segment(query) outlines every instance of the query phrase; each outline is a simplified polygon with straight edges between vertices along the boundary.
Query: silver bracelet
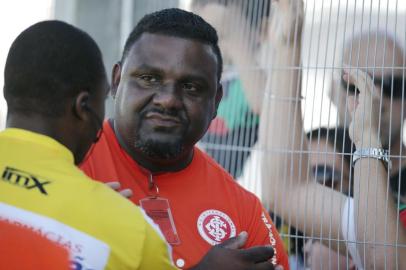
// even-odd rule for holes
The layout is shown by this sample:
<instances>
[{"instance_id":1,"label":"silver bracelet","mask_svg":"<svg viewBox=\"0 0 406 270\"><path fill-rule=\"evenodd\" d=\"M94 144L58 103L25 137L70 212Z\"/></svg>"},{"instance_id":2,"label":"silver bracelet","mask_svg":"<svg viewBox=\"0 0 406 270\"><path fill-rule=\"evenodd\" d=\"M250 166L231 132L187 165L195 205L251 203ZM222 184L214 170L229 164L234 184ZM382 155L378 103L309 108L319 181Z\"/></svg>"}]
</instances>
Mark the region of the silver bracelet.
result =
<instances>
[{"instance_id":1,"label":"silver bracelet","mask_svg":"<svg viewBox=\"0 0 406 270\"><path fill-rule=\"evenodd\" d=\"M352 166L354 166L357 160L361 159L362 158L374 158L382 161L387 169L391 169L391 161L389 157L389 153L388 150L383 149L379 148L364 148L362 149L358 149L353 153L352 162Z\"/></svg>"}]
</instances>

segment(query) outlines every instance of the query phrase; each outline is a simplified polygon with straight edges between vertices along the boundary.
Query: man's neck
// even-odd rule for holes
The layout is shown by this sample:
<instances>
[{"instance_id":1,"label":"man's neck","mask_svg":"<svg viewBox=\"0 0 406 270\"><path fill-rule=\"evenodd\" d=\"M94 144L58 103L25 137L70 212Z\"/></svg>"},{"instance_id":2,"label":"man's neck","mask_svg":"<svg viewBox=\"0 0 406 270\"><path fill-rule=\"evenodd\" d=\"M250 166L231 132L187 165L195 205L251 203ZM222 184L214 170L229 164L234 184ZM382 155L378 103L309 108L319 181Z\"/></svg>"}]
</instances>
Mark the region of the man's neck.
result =
<instances>
[{"instance_id":1,"label":"man's neck","mask_svg":"<svg viewBox=\"0 0 406 270\"><path fill-rule=\"evenodd\" d=\"M168 172L174 172L182 170L186 168L191 162L193 158L193 151L191 151L189 156L175 159L168 160L164 159L158 160L155 158L150 158L142 153L135 153L135 155L130 154L131 157L142 167L146 169L152 173L156 174Z\"/></svg>"},{"instance_id":2,"label":"man's neck","mask_svg":"<svg viewBox=\"0 0 406 270\"><path fill-rule=\"evenodd\" d=\"M28 116L21 114L10 114L7 118L6 124L6 128L17 128L22 129L44 135L52 138L60 143L66 147L74 153L73 149L75 149L75 142L69 137L73 136L63 136L64 131L65 133L70 134L66 121L50 117L45 117L41 115L32 114Z\"/></svg>"},{"instance_id":3,"label":"man's neck","mask_svg":"<svg viewBox=\"0 0 406 270\"><path fill-rule=\"evenodd\" d=\"M157 173L174 172L179 171L187 167L191 163L193 158L194 150L192 149L188 151L176 158L168 159L153 158L140 151L138 151L132 147L128 146L125 140L117 129L113 120L109 120L110 124L113 128L116 137L120 145L131 157L137 164L144 168L152 173Z\"/></svg>"},{"instance_id":4,"label":"man's neck","mask_svg":"<svg viewBox=\"0 0 406 270\"><path fill-rule=\"evenodd\" d=\"M17 128L26 130L47 136L53 138L58 141L60 141L58 134L53 127L55 127L54 123L50 120L44 120L42 116L30 115L29 117L21 115L9 115L6 124L6 128Z\"/></svg>"}]
</instances>

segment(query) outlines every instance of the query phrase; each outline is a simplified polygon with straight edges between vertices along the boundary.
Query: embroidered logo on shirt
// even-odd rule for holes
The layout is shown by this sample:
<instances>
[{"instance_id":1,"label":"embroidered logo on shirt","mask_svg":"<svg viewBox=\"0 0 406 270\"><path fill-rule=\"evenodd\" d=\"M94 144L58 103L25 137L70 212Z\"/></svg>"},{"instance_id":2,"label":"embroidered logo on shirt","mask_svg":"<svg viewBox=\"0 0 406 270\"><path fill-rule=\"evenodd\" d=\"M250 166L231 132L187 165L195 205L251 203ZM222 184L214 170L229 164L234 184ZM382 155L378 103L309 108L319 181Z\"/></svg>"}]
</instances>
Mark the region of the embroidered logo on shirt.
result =
<instances>
[{"instance_id":1,"label":"embroidered logo on shirt","mask_svg":"<svg viewBox=\"0 0 406 270\"><path fill-rule=\"evenodd\" d=\"M45 195L49 195L48 194L44 186L52 182L48 181L44 181L35 176L30 173L19 170L14 168L8 167L6 167L2 175L2 180L10 183L30 190L33 189L38 189L38 191Z\"/></svg>"},{"instance_id":2,"label":"embroidered logo on shirt","mask_svg":"<svg viewBox=\"0 0 406 270\"><path fill-rule=\"evenodd\" d=\"M234 224L230 217L226 214L218 210L210 209L202 212L198 218L197 222L197 226L199 233L203 239L213 246L218 244L236 235L236 229Z\"/></svg>"}]
</instances>

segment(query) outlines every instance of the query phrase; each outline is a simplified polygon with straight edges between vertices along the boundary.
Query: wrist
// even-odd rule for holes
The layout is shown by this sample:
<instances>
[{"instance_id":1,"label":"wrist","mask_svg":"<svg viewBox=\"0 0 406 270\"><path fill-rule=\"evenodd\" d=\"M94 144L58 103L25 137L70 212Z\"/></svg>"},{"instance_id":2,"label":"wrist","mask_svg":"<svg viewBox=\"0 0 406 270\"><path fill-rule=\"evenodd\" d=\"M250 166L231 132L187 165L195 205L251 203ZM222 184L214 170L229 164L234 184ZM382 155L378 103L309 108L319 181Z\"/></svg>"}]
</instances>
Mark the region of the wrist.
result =
<instances>
[{"instance_id":1,"label":"wrist","mask_svg":"<svg viewBox=\"0 0 406 270\"><path fill-rule=\"evenodd\" d=\"M369 148L382 148L382 144L380 140L377 136L374 135L372 135L376 133L363 132L366 134L358 139L355 139L353 142L356 148L356 149Z\"/></svg>"},{"instance_id":2,"label":"wrist","mask_svg":"<svg viewBox=\"0 0 406 270\"><path fill-rule=\"evenodd\" d=\"M364 158L370 158L382 161L386 169L391 169L391 161L390 159L388 150L380 148L363 148L361 149L357 149L353 154L352 161L352 165L355 166L356 162L361 159Z\"/></svg>"}]
</instances>

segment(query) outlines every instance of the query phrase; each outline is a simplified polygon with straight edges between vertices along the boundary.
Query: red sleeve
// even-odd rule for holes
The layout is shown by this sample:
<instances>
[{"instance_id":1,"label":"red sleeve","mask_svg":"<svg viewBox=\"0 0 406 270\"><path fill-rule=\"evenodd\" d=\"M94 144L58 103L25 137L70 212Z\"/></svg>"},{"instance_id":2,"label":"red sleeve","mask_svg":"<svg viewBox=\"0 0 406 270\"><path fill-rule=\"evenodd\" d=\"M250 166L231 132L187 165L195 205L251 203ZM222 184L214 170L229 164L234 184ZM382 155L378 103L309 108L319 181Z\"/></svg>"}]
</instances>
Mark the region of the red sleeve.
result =
<instances>
[{"instance_id":1,"label":"red sleeve","mask_svg":"<svg viewBox=\"0 0 406 270\"><path fill-rule=\"evenodd\" d=\"M402 211L401 211L399 215L399 218L402 223L404 228L406 229L406 209Z\"/></svg>"},{"instance_id":2,"label":"red sleeve","mask_svg":"<svg viewBox=\"0 0 406 270\"><path fill-rule=\"evenodd\" d=\"M263 207L258 199L256 199L255 207L253 215L252 222L249 227L248 236L249 236L247 246L272 245L274 248L276 253L272 260L275 265L282 265L285 270L289 269L288 257L284 248L283 243L276 228L267 212Z\"/></svg>"}]
</instances>

